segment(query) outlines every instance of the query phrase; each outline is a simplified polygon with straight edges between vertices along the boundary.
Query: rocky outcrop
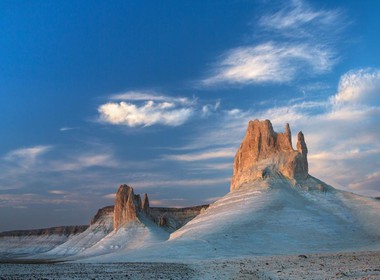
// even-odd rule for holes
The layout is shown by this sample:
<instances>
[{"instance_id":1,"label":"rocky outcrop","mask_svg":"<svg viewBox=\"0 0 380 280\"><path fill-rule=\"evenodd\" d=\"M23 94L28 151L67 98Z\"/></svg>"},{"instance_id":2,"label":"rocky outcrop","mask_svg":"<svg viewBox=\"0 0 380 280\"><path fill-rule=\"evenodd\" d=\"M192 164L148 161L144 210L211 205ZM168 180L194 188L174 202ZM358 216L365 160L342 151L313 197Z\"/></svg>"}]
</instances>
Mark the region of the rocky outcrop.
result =
<instances>
[{"instance_id":1,"label":"rocky outcrop","mask_svg":"<svg viewBox=\"0 0 380 280\"><path fill-rule=\"evenodd\" d=\"M145 211L147 213L148 213L150 208L149 203L148 195L145 193L142 200L142 206L141 206L144 212Z\"/></svg>"},{"instance_id":2,"label":"rocky outcrop","mask_svg":"<svg viewBox=\"0 0 380 280\"><path fill-rule=\"evenodd\" d=\"M138 214L142 213L146 214L149 209L149 202L147 194L144 194L144 198L142 203L140 195L135 195L133 188L125 184L120 186L116 194L115 200L114 211L114 229L118 229L121 226L126 224L129 222L138 220Z\"/></svg>"},{"instance_id":3,"label":"rocky outcrop","mask_svg":"<svg viewBox=\"0 0 380 280\"><path fill-rule=\"evenodd\" d=\"M115 198L114 213L114 229L116 230L129 222L138 220L141 215L150 220L151 220L161 227L164 227L166 230L171 231L178 229L198 215L204 210L207 209L208 205L194 206L195 207L177 208L151 207L150 208L148 195L144 194L142 200L140 195L135 195L133 188L127 185L121 185L118 190ZM101 215L99 211L112 211L109 209L104 208L97 212ZM98 214L94 217L95 221Z\"/></svg>"},{"instance_id":4,"label":"rocky outcrop","mask_svg":"<svg viewBox=\"0 0 380 280\"><path fill-rule=\"evenodd\" d=\"M246 134L240 147L235 155L233 176L230 189L232 191L247 183L270 176L275 172L280 173L284 176L293 179L302 179L307 178L308 174L307 151L307 147L302 132L298 133L297 151L292 148L291 133L289 124L286 124L285 133L278 133L274 131L271 122L268 120L263 121L255 120L249 122Z\"/></svg>"},{"instance_id":5,"label":"rocky outcrop","mask_svg":"<svg viewBox=\"0 0 380 280\"><path fill-rule=\"evenodd\" d=\"M107 206L102 208L98 210L96 214L92 219L90 225L92 225L98 222L105 217L112 215L113 215L114 210L114 206L113 205L111 206Z\"/></svg>"},{"instance_id":6,"label":"rocky outcrop","mask_svg":"<svg viewBox=\"0 0 380 280\"><path fill-rule=\"evenodd\" d=\"M114 208L114 229L118 229L122 225L126 224L128 222L136 219L137 215L136 213L137 209L136 209L138 204L135 200L136 198L134 194L133 188L127 185L121 185L118 190L116 194Z\"/></svg>"},{"instance_id":7,"label":"rocky outcrop","mask_svg":"<svg viewBox=\"0 0 380 280\"><path fill-rule=\"evenodd\" d=\"M54 227L39 229L23 230L19 230L0 232L0 237L11 237L32 236L53 235L62 235L66 236L78 234L85 231L89 226L87 225L79 225L77 226L64 226Z\"/></svg>"},{"instance_id":8,"label":"rocky outcrop","mask_svg":"<svg viewBox=\"0 0 380 280\"><path fill-rule=\"evenodd\" d=\"M155 207L151 207L149 211L149 217L157 224L162 227L164 227L171 232L176 230L180 228L204 211L210 206L208 205L201 205L199 206L188 207L182 208L175 208Z\"/></svg>"}]
</instances>

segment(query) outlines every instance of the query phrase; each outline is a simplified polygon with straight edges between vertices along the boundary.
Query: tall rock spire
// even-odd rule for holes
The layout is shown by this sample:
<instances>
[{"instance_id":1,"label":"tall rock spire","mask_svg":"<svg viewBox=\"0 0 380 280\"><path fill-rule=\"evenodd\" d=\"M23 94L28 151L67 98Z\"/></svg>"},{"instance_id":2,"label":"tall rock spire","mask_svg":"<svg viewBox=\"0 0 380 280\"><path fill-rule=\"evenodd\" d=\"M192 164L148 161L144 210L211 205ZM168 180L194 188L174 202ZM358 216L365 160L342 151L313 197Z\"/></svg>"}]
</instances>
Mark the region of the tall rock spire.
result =
<instances>
[{"instance_id":1,"label":"tall rock spire","mask_svg":"<svg viewBox=\"0 0 380 280\"><path fill-rule=\"evenodd\" d=\"M137 215L140 210L141 212L141 199L139 195L135 195L132 187L125 184L120 186L116 194L114 208L114 229L118 229L121 226L129 222L137 219Z\"/></svg>"},{"instance_id":2,"label":"tall rock spire","mask_svg":"<svg viewBox=\"0 0 380 280\"><path fill-rule=\"evenodd\" d=\"M307 150L305 141L302 133L298 135L297 152L292 148L291 133L289 124L286 124L284 133L276 133L273 129L271 122L268 120L261 121L255 120L249 122L246 134L235 156L234 165L234 172L231 184L231 191L237 189L242 185L262 178L268 176L268 170L280 173L289 178L306 178L308 174L307 161Z\"/></svg>"}]
</instances>

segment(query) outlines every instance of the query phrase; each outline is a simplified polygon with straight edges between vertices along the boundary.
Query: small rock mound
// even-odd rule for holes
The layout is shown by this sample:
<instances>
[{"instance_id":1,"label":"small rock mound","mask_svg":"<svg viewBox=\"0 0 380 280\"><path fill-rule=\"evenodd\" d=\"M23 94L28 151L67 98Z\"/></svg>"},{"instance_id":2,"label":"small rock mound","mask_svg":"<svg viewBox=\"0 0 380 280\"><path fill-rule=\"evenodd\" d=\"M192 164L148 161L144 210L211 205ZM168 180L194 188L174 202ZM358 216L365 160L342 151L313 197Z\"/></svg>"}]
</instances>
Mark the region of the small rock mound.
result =
<instances>
[{"instance_id":1,"label":"small rock mound","mask_svg":"<svg viewBox=\"0 0 380 280\"><path fill-rule=\"evenodd\" d=\"M297 150L294 150L292 146L291 135L289 124L286 124L285 133L278 133L274 131L271 123L268 119L263 121L255 120L249 122L246 134L240 147L235 155L233 176L230 189L232 191L243 185L259 179L263 179L269 177L275 172L279 173L290 179L305 179L308 175L307 148L303 133L299 131L298 135Z\"/></svg>"}]
</instances>

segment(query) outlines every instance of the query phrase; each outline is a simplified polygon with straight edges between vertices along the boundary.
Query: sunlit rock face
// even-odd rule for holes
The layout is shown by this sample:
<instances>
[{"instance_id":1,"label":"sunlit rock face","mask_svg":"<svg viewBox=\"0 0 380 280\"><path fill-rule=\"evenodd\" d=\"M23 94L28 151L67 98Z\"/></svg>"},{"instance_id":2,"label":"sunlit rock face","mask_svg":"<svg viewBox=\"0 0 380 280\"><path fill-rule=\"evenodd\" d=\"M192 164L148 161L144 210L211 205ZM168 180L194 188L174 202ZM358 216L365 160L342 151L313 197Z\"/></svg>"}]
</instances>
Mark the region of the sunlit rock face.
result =
<instances>
[{"instance_id":1,"label":"sunlit rock face","mask_svg":"<svg viewBox=\"0 0 380 280\"><path fill-rule=\"evenodd\" d=\"M142 211L142 204L140 195L135 195L132 187L124 184L120 186L116 194L114 208L114 229L118 229L121 226L131 221L135 221L137 219L138 213ZM146 207L146 202L145 202L144 206ZM146 199L147 202L147 196Z\"/></svg>"},{"instance_id":2,"label":"sunlit rock face","mask_svg":"<svg viewBox=\"0 0 380 280\"><path fill-rule=\"evenodd\" d=\"M179 228L198 215L208 207L208 205L203 205L190 207L180 208L150 207L149 202L148 194L143 194L142 199L141 199L140 195L135 195L133 188L125 184L120 186L116 194L114 207L105 208L100 210L96 216L101 216L101 213L113 210L114 218L113 228L116 230L132 221L136 221L141 218L150 220L166 230L171 232Z\"/></svg>"},{"instance_id":3,"label":"sunlit rock face","mask_svg":"<svg viewBox=\"0 0 380 280\"><path fill-rule=\"evenodd\" d=\"M284 133L278 133L274 131L271 123L268 119L263 121L255 120L249 122L245 136L235 156L233 176L230 188L231 192L248 183L268 177L275 173L279 173L290 179L305 179L308 175L307 148L302 132L298 133L297 151L292 148L291 133L289 124L286 124Z\"/></svg>"}]
</instances>

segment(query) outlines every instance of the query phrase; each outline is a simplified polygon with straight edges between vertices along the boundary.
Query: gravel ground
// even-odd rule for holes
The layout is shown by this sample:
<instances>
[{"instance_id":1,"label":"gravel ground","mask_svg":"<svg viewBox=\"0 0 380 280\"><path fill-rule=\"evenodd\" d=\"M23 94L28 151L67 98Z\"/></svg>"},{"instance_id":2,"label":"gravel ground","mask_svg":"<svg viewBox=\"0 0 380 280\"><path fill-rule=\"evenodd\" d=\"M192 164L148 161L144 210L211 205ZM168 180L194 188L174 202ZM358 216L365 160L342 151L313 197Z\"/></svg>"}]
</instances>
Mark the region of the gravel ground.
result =
<instances>
[{"instance_id":1,"label":"gravel ground","mask_svg":"<svg viewBox=\"0 0 380 280\"><path fill-rule=\"evenodd\" d=\"M232 260L222 260L203 262L202 269L193 268L199 273L195 278L202 279L364 279L380 279L380 252L353 252L348 253L297 255L289 256L276 256L260 257L244 258Z\"/></svg>"},{"instance_id":2,"label":"gravel ground","mask_svg":"<svg viewBox=\"0 0 380 280\"><path fill-rule=\"evenodd\" d=\"M105 263L94 264L48 263L31 264L19 263L6 263L0 264L0 279L380 279L380 252L353 252L351 253L319 254L283 256L271 256L199 261L185 264L179 263Z\"/></svg>"}]
</instances>

